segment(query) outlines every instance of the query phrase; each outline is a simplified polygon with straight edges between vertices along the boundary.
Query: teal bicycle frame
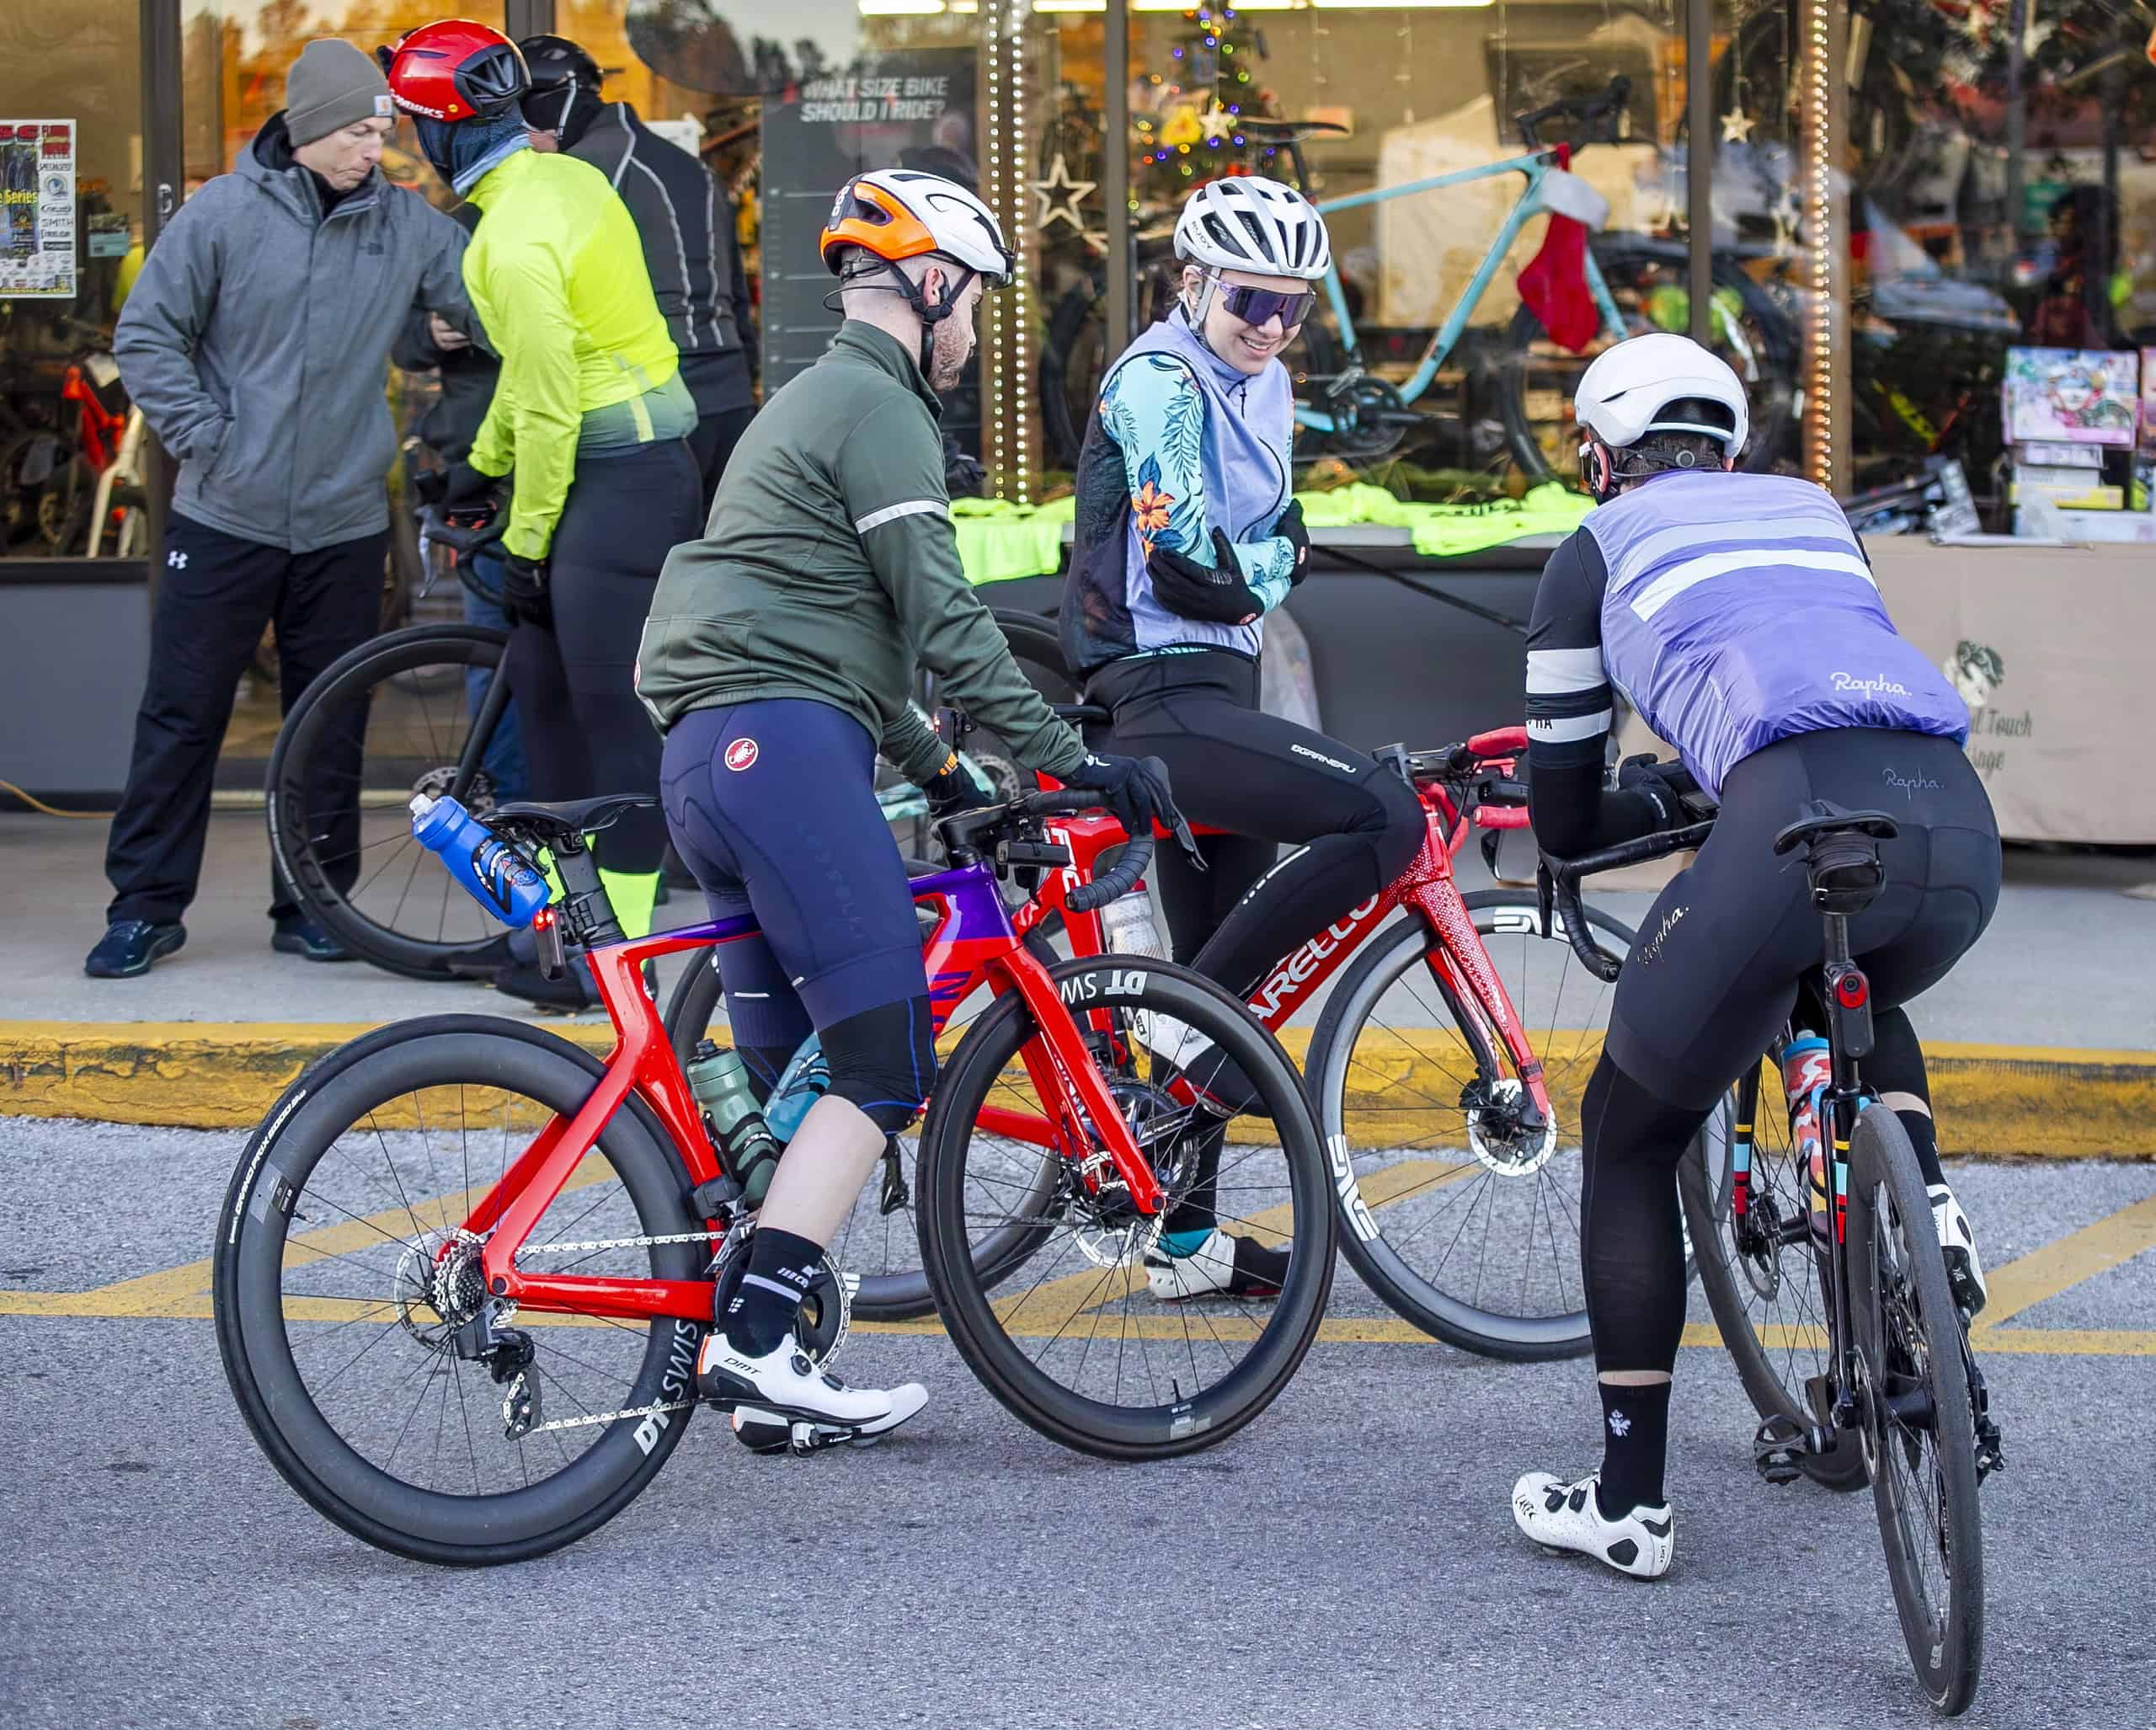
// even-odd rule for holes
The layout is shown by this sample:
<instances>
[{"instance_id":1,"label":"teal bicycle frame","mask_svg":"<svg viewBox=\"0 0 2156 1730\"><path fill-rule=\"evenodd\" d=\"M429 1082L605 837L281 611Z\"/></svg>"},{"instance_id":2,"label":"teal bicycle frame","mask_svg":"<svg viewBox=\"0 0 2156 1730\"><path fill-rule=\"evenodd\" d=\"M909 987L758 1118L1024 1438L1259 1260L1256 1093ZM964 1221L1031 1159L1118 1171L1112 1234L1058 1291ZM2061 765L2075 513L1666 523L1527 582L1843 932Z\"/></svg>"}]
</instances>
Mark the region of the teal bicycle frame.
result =
<instances>
[{"instance_id":1,"label":"teal bicycle frame","mask_svg":"<svg viewBox=\"0 0 2156 1730\"><path fill-rule=\"evenodd\" d=\"M1525 177L1527 187L1497 231L1460 298L1444 319L1412 375L1397 388L1401 403L1412 403L1427 392L1460 337L1477 304L1529 219L1544 211L1538 195L1541 180L1554 165L1555 151L1541 149L1483 165L1316 203L1323 216L1515 172ZM1363 371L1359 345L1335 261L1324 279L1326 293L1338 326L1349 376ZM1622 335L1626 327L1590 249L1586 257L1586 277L1607 334ZM1296 424L1321 433L1337 430L1334 415L1298 402Z\"/></svg>"}]
</instances>

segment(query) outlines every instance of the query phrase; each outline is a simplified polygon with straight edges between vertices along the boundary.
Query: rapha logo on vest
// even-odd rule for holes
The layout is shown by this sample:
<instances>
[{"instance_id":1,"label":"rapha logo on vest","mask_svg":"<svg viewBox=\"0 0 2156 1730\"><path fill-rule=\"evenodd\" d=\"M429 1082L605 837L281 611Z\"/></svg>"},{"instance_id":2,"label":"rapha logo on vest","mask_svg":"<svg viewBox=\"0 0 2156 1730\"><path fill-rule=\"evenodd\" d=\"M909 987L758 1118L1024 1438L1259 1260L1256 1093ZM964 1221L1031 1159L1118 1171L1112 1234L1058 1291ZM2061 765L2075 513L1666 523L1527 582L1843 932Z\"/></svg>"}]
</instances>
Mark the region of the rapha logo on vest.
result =
<instances>
[{"instance_id":1,"label":"rapha logo on vest","mask_svg":"<svg viewBox=\"0 0 2156 1730\"><path fill-rule=\"evenodd\" d=\"M1906 798L1913 803L1915 792L1921 790L1939 790L1942 784L1937 779L1924 776L1910 777L1899 774L1890 766L1882 769L1883 777L1888 786L1903 793Z\"/></svg>"},{"instance_id":2,"label":"rapha logo on vest","mask_svg":"<svg viewBox=\"0 0 2156 1730\"><path fill-rule=\"evenodd\" d=\"M1329 766L1351 774L1354 772L1354 766L1296 742L1289 746L1291 753L1311 759Z\"/></svg>"},{"instance_id":3,"label":"rapha logo on vest","mask_svg":"<svg viewBox=\"0 0 2156 1730\"><path fill-rule=\"evenodd\" d=\"M1852 692L1871 696L1890 695L1907 697L1911 694L1904 685L1884 676L1860 677L1841 670L1830 674L1831 683L1837 692Z\"/></svg>"},{"instance_id":4,"label":"rapha logo on vest","mask_svg":"<svg viewBox=\"0 0 2156 1730\"><path fill-rule=\"evenodd\" d=\"M729 770L735 772L745 771L755 764L759 756L758 744L751 738L739 738L729 744L724 751L723 761Z\"/></svg>"}]
</instances>

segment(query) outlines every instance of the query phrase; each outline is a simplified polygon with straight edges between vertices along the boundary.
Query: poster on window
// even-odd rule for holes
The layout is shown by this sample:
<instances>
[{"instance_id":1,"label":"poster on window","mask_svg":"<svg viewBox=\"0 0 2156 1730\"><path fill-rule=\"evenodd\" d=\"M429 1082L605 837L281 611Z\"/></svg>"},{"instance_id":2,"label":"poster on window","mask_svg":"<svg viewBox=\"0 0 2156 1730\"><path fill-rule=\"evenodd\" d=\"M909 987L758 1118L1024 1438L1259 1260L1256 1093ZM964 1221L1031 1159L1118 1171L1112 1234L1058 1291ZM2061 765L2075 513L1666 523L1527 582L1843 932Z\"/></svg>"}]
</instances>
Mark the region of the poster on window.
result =
<instances>
[{"instance_id":1,"label":"poster on window","mask_svg":"<svg viewBox=\"0 0 2156 1730\"><path fill-rule=\"evenodd\" d=\"M2136 353L2009 346L2002 390L2006 436L2009 441L2057 441L2100 445L2130 446L2134 443L2139 403L2137 356Z\"/></svg>"},{"instance_id":2,"label":"poster on window","mask_svg":"<svg viewBox=\"0 0 2156 1730\"><path fill-rule=\"evenodd\" d=\"M77 291L75 124L72 120L0 120L0 296L73 298Z\"/></svg>"},{"instance_id":3,"label":"poster on window","mask_svg":"<svg viewBox=\"0 0 2156 1730\"><path fill-rule=\"evenodd\" d=\"M785 97L764 103L760 184L763 382L767 394L818 359L842 321L825 302L836 284L821 262L818 243L838 188L855 173L894 166L943 175L978 192L975 51L946 49L865 55L851 67L803 80Z\"/></svg>"}]
</instances>

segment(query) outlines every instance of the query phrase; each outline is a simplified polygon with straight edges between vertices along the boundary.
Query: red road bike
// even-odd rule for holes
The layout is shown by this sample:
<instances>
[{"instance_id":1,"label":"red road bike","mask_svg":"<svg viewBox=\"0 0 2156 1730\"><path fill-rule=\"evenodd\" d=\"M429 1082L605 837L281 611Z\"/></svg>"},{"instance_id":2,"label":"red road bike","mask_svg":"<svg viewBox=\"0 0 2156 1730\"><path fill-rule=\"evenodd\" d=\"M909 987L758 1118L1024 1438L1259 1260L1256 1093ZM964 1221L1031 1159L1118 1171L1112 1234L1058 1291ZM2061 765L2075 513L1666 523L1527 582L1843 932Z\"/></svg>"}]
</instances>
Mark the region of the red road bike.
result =
<instances>
[{"instance_id":1,"label":"red road bike","mask_svg":"<svg viewBox=\"0 0 2156 1730\"><path fill-rule=\"evenodd\" d=\"M529 1023L454 1014L382 1028L341 1048L294 1081L247 1144L220 1214L214 1300L221 1358L246 1421L279 1472L319 1512L374 1545L424 1561L477 1564L532 1557L593 1530L635 1498L678 1444L696 1402L692 1364L712 1320L715 1276L754 1227L719 1161L642 980L647 958L737 941L756 929L745 917L624 941L583 839L643 798L495 807L488 825L524 847L551 849L566 892L538 926L543 953L579 942L617 1036L604 1060ZM1292 1061L1231 996L1167 962L1103 953L1043 964L1021 938L995 885L999 873L1066 862L1044 825L1080 821L1086 795L1053 791L945 820L950 867L915 881L940 1033L957 1033L919 1136L920 1250L934 1301L967 1364L1016 1416L1066 1445L1112 1458L1155 1459L1213 1445L1258 1415L1294 1373L1325 1311L1333 1259L1325 1159ZM1214 1300L1182 1306L1171 1322L1129 1301L1166 1218L1192 1185L1198 1148L1225 1125L1153 1044L1171 1024L1218 1047L1251 1077L1254 1133L1220 1162L1218 1205L1242 1230L1290 1247L1289 1273L1276 1303ZM848 1331L848 1282L832 1263L803 1313L808 1348L826 1362ZM1151 853L1148 837L1096 881L1057 889L1075 920L1132 887Z\"/></svg>"},{"instance_id":2,"label":"red road bike","mask_svg":"<svg viewBox=\"0 0 2156 1730\"><path fill-rule=\"evenodd\" d=\"M1598 1055L1611 988L1577 961L1562 914L1545 915L1532 889L1462 890L1454 867L1471 828L1483 829L1492 872L1500 831L1526 828L1525 788L1514 777L1525 731L1512 727L1425 753L1391 746L1376 754L1412 784L1427 812L1425 845L1401 878L1280 959L1249 999L1254 1017L1299 1046L1294 1020L1316 1017L1303 1061L1305 1081L1325 1140L1339 1240L1358 1275L1394 1311L1428 1333L1479 1354L1522 1360L1574 1356L1590 1348L1578 1257L1579 1096ZM918 1265L902 1157L895 1145L884 1179L859 1204L838 1248L849 1266L862 1270L861 1310L889 1318L926 1314L931 1295ZM1116 953L1103 913L1073 906L1072 899L1109 864L1126 838L1113 818L1098 813L1058 820L1049 832L1071 856L1013 916L1013 929L1044 956L1053 934L1076 957ZM720 985L713 968L695 968L677 986L666 1019L678 1052L691 1049L719 1012ZM1634 932L1614 917L1586 911L1604 948L1624 953ZM1075 725L1104 723L1104 711L1059 704Z\"/></svg>"}]
</instances>

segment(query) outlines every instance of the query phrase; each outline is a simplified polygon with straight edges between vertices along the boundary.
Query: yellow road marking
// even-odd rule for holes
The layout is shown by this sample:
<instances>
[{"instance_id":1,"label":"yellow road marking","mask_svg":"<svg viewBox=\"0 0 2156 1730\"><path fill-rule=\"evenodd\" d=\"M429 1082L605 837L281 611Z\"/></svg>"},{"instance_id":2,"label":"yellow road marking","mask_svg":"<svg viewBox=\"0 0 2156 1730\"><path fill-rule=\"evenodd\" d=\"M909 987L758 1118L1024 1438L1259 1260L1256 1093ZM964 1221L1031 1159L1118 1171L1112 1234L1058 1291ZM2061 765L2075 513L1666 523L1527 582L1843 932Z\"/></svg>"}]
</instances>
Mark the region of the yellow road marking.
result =
<instances>
[{"instance_id":1,"label":"yellow road marking","mask_svg":"<svg viewBox=\"0 0 2156 1730\"><path fill-rule=\"evenodd\" d=\"M2156 1246L2156 1195L2150 1195L1989 1273L1989 1300L1972 1332L1976 1336L1991 1335L2001 1322Z\"/></svg>"},{"instance_id":2,"label":"yellow road marking","mask_svg":"<svg viewBox=\"0 0 2156 1730\"><path fill-rule=\"evenodd\" d=\"M1980 1332L1976 1340L1984 1356L2018 1355L2156 1357L2156 1330L2055 1330L2000 1328ZM0 1316L127 1320L209 1320L213 1313L207 1293L171 1300L154 1308L117 1310L96 1294L0 1293ZM1241 1318L1209 1311L1210 1327L1194 1311L1129 1318L1128 1327L1095 1329L1097 1338L1107 1338L1246 1341L1255 1337L1256 1326ZM1421 1346L1450 1352L1411 1323L1388 1317L1328 1317L1315 1334L1318 1343ZM289 1300L285 1310L292 1319L333 1322L364 1319L363 1300ZM855 1320L851 1331L863 1335L933 1337L945 1332L940 1322L930 1318L899 1323ZM549 1315L520 1310L516 1326L596 1327L615 1325L597 1318ZM1688 1325L1682 1343L1688 1347L1721 1349L1719 1333L1711 1325ZM1046 1340L1056 1337L1055 1327L1028 1327L1011 1332L1014 1338ZM1067 1342L1083 1338L1065 1333Z\"/></svg>"},{"instance_id":3,"label":"yellow road marking","mask_svg":"<svg viewBox=\"0 0 2156 1730\"><path fill-rule=\"evenodd\" d=\"M0 1293L0 1313L107 1317L168 1317L211 1315L206 1296L213 1282L213 1262L207 1258L80 1293ZM407 1241L397 1225L408 1225L415 1216L424 1229L437 1230L466 1218L494 1186L488 1184L417 1201L409 1210L400 1205L307 1231L287 1240L283 1265L294 1268L360 1249L387 1236ZM572 1172L561 1193L565 1193L615 1176L610 1161L586 1158Z\"/></svg>"}]
</instances>

